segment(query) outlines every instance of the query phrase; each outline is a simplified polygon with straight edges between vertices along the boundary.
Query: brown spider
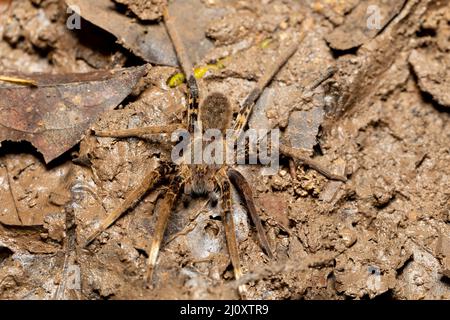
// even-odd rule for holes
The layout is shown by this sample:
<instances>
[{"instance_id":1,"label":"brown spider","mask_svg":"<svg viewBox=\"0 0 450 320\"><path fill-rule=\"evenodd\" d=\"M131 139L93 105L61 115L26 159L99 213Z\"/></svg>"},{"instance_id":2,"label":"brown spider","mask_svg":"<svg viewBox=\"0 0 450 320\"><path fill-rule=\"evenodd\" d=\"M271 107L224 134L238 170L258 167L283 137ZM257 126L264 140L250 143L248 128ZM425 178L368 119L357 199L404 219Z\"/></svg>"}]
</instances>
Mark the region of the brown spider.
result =
<instances>
[{"instance_id":1,"label":"brown spider","mask_svg":"<svg viewBox=\"0 0 450 320\"><path fill-rule=\"evenodd\" d=\"M227 245L236 280L240 278L242 274L232 212L231 184L242 195L249 213L258 233L260 244L269 258L274 258L254 202L250 185L241 173L228 165L188 164L182 164L178 166L171 164L162 164L157 170L147 173L139 187L128 195L122 204L107 216L98 229L87 238L85 246L89 245L95 238L109 227L125 212L136 204L147 191L151 189L165 176L170 176L170 185L161 205L156 224L148 259L148 268L146 279L150 285L163 237L171 211L180 193L188 195L213 197L218 189L220 196L220 201ZM173 43L182 68L186 76L189 92L188 122L187 126L189 133L193 133L196 127L201 131L206 129L219 128L222 132L231 127L232 115L230 104L227 97L223 93L215 92L200 100L197 83L193 73L193 66L186 54L180 38L166 9L164 15L165 25ZM255 103L262 92L279 70L296 51L299 45L295 44L286 49L279 57L274 65L267 70L244 101L233 127L233 140L236 141L241 135L246 125ZM138 137L150 134L171 133L180 128L180 124L167 126L156 126L141 128L109 131L95 132L96 136L121 138L130 137ZM344 177L333 174L309 158L304 156L300 152L285 145L280 145L280 152L285 155L301 161L331 179L345 181ZM310 89L322 84L323 80L315 83ZM240 286L240 292L243 293L244 287Z\"/></svg>"}]
</instances>

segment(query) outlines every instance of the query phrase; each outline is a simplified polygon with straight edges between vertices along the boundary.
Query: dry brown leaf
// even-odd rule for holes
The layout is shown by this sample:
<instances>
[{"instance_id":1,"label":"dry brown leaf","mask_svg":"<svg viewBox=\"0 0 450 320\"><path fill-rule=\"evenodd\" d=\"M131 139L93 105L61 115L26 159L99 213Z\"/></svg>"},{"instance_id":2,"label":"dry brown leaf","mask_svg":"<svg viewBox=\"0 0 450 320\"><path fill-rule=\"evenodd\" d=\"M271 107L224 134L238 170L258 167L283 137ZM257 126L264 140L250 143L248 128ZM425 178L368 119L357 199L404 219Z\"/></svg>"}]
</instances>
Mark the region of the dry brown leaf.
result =
<instances>
[{"instance_id":1,"label":"dry brown leaf","mask_svg":"<svg viewBox=\"0 0 450 320\"><path fill-rule=\"evenodd\" d=\"M84 133L102 112L113 109L128 96L138 81L146 73L146 66L131 68L107 71L101 71L79 74L52 75L48 74L9 74L5 76L18 77L37 81L37 87L24 86L16 84L0 83L0 143L7 140L14 141L28 141L42 153L47 164L71 148L80 141Z\"/></svg>"},{"instance_id":2,"label":"dry brown leaf","mask_svg":"<svg viewBox=\"0 0 450 320\"><path fill-rule=\"evenodd\" d=\"M80 14L84 19L114 35L119 43L147 62L159 65L178 66L177 58L170 39L163 23L141 24L139 22L116 11L113 2L106 0L98 0L94 1L86 0L66 0L66 4L70 6L77 6L80 10ZM187 52L190 58L194 63L199 61L214 45L205 36L205 31L211 20L217 19L225 13L224 9L207 8L200 0L178 0L170 3L169 8L170 13L178 30L183 30L183 41Z\"/></svg>"}]
</instances>

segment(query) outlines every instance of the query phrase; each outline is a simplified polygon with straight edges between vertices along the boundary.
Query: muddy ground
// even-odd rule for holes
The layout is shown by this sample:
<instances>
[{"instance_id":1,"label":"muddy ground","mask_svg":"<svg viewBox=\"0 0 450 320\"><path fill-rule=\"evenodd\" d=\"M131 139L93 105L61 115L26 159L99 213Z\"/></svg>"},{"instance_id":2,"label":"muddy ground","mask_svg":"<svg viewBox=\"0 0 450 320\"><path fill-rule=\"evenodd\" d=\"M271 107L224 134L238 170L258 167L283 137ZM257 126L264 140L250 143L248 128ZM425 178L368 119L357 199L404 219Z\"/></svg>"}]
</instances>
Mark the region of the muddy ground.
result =
<instances>
[{"instance_id":1,"label":"muddy ground","mask_svg":"<svg viewBox=\"0 0 450 320\"><path fill-rule=\"evenodd\" d=\"M259 246L257 235L239 195L235 191L233 208L248 299L450 299L450 3L446 0L372 1L381 6L380 29L365 29L367 2L361 0L245 1L204 0L201 4L216 9L226 8L223 18L211 20L205 33L213 45L197 66L223 59L223 67L209 70L199 82L203 91L220 90L228 94L235 110L286 43L297 39L304 19L314 20L298 50L265 91L258 102L248 126L256 128L280 128L283 140L308 154L337 173L347 175L348 182L329 181L317 172L282 156L278 174L263 177L264 166L236 166L251 183L260 214L276 259L270 261ZM180 201L173 212L158 261L152 290L145 287L144 276L154 224L167 184L162 183L88 247L81 247L88 235L140 182L144 173L170 160L170 136L164 135L141 139L98 138L87 132L79 145L48 165L30 144L3 142L0 153L0 299L188 299L239 298L225 242L224 230L218 208L210 206L205 199L191 200L186 208ZM0 70L59 73L78 72L145 64L141 59L117 43L112 35L85 21L81 30L66 29L67 5L59 0L17 0L0 2ZM186 113L186 86L168 87L167 82L179 69L153 65L138 87L118 108L102 115L92 128L113 129L182 122ZM132 19L159 19L166 1L120 1L123 14ZM310 93L307 87L332 65L338 72Z\"/></svg>"}]
</instances>

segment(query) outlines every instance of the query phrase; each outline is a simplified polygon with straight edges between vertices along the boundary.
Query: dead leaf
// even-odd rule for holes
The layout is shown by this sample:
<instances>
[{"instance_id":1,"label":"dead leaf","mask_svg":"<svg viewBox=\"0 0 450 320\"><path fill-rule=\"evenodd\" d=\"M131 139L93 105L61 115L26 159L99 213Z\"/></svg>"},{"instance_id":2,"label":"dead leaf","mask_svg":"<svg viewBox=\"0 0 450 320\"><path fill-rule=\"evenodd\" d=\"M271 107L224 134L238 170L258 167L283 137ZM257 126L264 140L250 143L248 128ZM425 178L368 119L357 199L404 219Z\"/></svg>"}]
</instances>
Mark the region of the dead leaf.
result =
<instances>
[{"instance_id":1,"label":"dead leaf","mask_svg":"<svg viewBox=\"0 0 450 320\"><path fill-rule=\"evenodd\" d=\"M66 4L70 6L78 6L82 17L97 26L114 35L119 43L147 62L159 65L178 66L178 61L170 39L162 22L150 24L142 24L135 20L119 13L112 2L108 0L98 0L94 1L86 0L66 0ZM205 31L211 20L220 18L225 13L224 9L207 8L200 0L179 0L171 2L169 9L170 14L174 19L174 23L179 30L183 30L183 39L188 55L193 63L197 62L212 48L213 44L205 36Z\"/></svg>"},{"instance_id":2,"label":"dead leaf","mask_svg":"<svg viewBox=\"0 0 450 320\"><path fill-rule=\"evenodd\" d=\"M80 141L84 133L103 111L114 109L124 98L128 96L138 81L146 72L146 66L132 68L76 74L55 75L45 74L8 74L7 76L30 79L36 81L38 86L34 87L12 84L0 84L0 142L8 140L13 141L28 141L42 153L46 164L61 155Z\"/></svg>"},{"instance_id":3,"label":"dead leaf","mask_svg":"<svg viewBox=\"0 0 450 320\"><path fill-rule=\"evenodd\" d=\"M388 24L397 16L403 7L406 0L378 0L376 1L361 1L346 18L345 22L328 35L325 38L332 48L339 50L348 50L359 46L367 42L378 35L385 27Z\"/></svg>"}]
</instances>

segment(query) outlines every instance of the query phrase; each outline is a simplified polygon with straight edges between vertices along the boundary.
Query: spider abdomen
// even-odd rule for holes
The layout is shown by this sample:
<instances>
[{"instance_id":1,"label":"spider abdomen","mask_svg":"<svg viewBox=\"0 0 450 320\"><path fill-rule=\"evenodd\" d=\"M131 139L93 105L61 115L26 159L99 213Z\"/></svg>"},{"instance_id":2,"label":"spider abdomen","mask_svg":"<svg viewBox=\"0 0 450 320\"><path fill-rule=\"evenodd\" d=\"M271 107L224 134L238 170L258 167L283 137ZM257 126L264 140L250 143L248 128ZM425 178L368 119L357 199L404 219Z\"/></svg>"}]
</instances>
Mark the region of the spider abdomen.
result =
<instances>
[{"instance_id":1,"label":"spider abdomen","mask_svg":"<svg viewBox=\"0 0 450 320\"><path fill-rule=\"evenodd\" d=\"M230 128L232 119L232 111L230 103L228 99L224 94L217 92L213 92L206 97L203 101L200 107L200 118L204 130L213 129L217 129L223 132Z\"/></svg>"}]
</instances>

